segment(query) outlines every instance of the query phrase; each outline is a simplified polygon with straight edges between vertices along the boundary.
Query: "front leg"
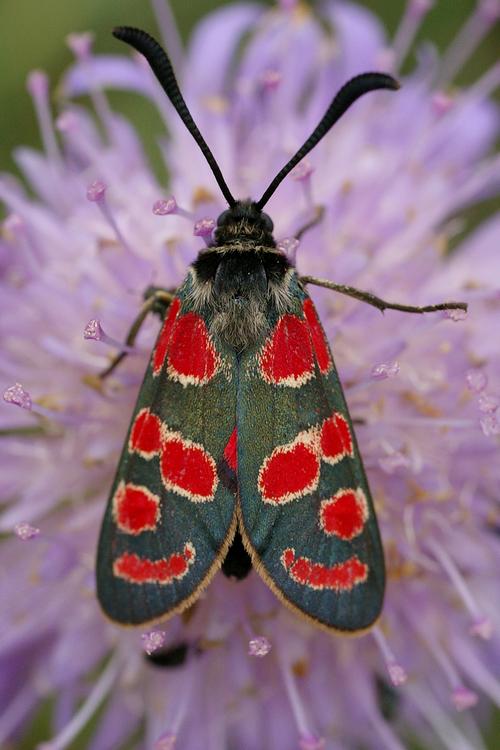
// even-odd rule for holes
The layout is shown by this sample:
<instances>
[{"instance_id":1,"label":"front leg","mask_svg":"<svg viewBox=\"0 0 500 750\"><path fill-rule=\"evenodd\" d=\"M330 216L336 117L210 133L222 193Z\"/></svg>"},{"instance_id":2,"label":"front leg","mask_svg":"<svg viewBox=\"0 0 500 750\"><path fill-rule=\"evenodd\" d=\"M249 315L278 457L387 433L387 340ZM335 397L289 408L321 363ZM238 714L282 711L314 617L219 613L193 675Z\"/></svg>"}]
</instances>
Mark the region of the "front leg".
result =
<instances>
[{"instance_id":1,"label":"front leg","mask_svg":"<svg viewBox=\"0 0 500 750\"><path fill-rule=\"evenodd\" d=\"M98 375L99 380L103 380L107 378L127 356L129 348L133 346L140 330L149 313L158 314L163 321L169 306L174 298L174 291L170 290L166 290L158 287L148 287L144 294L145 301L133 323L130 328L124 343L124 349L114 356L109 365L102 371Z\"/></svg>"}]
</instances>

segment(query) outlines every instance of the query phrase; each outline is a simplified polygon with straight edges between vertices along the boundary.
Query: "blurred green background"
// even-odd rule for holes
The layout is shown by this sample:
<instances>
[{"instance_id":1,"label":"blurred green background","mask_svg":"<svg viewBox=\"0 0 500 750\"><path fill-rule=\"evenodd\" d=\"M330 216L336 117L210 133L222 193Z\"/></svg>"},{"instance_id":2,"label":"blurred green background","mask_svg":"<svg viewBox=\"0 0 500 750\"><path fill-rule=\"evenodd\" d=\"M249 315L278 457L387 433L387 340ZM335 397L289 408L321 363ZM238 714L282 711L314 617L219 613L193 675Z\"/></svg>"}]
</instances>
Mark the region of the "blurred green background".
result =
<instances>
[{"instance_id":1,"label":"blurred green background","mask_svg":"<svg viewBox=\"0 0 500 750\"><path fill-rule=\"evenodd\" d=\"M30 98L26 90L26 76L33 68L40 68L48 72L53 90L64 70L73 60L65 42L66 35L71 32L91 30L95 32L95 51L100 52L124 52L109 33L113 26L122 24L139 26L155 33L156 27L150 3L145 0L0 0L0 171L15 171L12 149L23 143L39 147L38 129ZM428 15L420 31L419 39L431 39L442 49L446 48L476 4L476 0L437 0L434 8ZM139 97L125 94L113 94L112 104L129 115L140 130L150 152L161 124L152 115L152 108ZM472 81L498 59L500 44L500 25L497 23L456 81L463 84ZM183 38L187 38L190 30L197 20L212 9L227 4L232 0L170 0ZM390 37L394 33L407 0L358 0L360 4L376 12L386 25ZM28 750L34 746L35 737L48 737L50 708L45 705L21 748ZM491 727L488 748L495 750L500 746L500 722L498 714ZM74 748L84 747L84 737L80 737ZM433 750L415 745L414 750Z\"/></svg>"}]
</instances>

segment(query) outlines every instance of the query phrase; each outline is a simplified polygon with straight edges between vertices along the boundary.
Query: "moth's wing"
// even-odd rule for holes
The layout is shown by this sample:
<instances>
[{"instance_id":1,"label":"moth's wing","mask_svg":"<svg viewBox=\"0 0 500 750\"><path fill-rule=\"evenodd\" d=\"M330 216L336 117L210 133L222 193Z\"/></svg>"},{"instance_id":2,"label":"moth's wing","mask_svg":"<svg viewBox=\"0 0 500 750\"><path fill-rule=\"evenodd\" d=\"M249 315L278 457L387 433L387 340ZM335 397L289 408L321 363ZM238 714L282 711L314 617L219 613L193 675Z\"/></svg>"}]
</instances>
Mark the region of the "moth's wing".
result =
<instances>
[{"instance_id":1,"label":"moth's wing","mask_svg":"<svg viewBox=\"0 0 500 750\"><path fill-rule=\"evenodd\" d=\"M273 327L263 346L245 353L240 364L237 417L238 445L239 521L243 538L257 571L285 604L325 628L347 632L363 631L374 623L381 611L385 582L383 552L372 501L348 410L325 336L312 302L293 275L290 288L294 297L293 313L273 318Z\"/></svg>"},{"instance_id":2,"label":"moth's wing","mask_svg":"<svg viewBox=\"0 0 500 750\"><path fill-rule=\"evenodd\" d=\"M138 398L102 525L97 558L97 591L102 608L112 620L131 625L156 622L182 610L194 601L219 567L234 535L236 525L235 496L227 486L226 476L219 476L225 449L235 428L236 394L234 354L214 345L204 318L191 310L186 295L186 283L171 305L159 336Z\"/></svg>"}]
</instances>

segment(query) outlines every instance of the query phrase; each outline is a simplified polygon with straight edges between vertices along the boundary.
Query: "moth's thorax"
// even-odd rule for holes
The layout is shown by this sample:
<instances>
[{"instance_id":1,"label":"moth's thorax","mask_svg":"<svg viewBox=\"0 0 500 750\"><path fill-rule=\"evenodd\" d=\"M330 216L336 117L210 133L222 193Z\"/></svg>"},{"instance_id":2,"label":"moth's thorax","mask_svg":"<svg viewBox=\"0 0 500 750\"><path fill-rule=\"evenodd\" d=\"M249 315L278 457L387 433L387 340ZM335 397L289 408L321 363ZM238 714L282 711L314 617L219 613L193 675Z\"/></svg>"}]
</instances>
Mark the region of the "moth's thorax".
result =
<instances>
[{"instance_id":1,"label":"moth's thorax","mask_svg":"<svg viewBox=\"0 0 500 750\"><path fill-rule=\"evenodd\" d=\"M224 211L218 218L215 233L215 246L222 247L236 243L243 250L251 250L256 246L275 248L275 242L272 234L273 230L273 223L269 216L260 209L251 201L238 201L235 205Z\"/></svg>"},{"instance_id":2,"label":"moth's thorax","mask_svg":"<svg viewBox=\"0 0 500 750\"><path fill-rule=\"evenodd\" d=\"M288 310L292 302L289 288L291 275L295 272L285 255L273 247L255 246L242 248L244 240L231 244L215 246L201 252L192 266L189 300L193 307L208 320L211 333L239 351L255 343L265 336L269 329L269 320L275 313L282 314Z\"/></svg>"}]
</instances>

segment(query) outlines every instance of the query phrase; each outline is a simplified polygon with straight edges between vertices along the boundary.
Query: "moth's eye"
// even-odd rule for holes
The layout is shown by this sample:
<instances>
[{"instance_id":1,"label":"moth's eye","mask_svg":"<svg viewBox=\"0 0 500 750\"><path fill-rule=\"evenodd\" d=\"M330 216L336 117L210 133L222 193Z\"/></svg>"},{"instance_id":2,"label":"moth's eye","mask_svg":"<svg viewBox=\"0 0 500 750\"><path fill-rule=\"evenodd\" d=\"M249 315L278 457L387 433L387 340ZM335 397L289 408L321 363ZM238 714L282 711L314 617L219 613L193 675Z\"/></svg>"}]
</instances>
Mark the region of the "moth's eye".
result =
<instances>
[{"instance_id":1,"label":"moth's eye","mask_svg":"<svg viewBox=\"0 0 500 750\"><path fill-rule=\"evenodd\" d=\"M226 223L231 213L230 209L223 211L219 216L217 220L217 226L221 226Z\"/></svg>"},{"instance_id":2,"label":"moth's eye","mask_svg":"<svg viewBox=\"0 0 500 750\"><path fill-rule=\"evenodd\" d=\"M274 225L272 220L269 215L263 212L262 213L262 219L264 226L264 227L268 232L272 232L274 228Z\"/></svg>"}]
</instances>

